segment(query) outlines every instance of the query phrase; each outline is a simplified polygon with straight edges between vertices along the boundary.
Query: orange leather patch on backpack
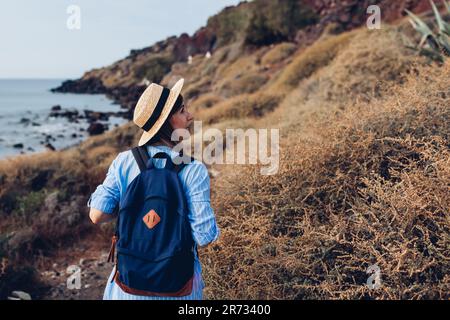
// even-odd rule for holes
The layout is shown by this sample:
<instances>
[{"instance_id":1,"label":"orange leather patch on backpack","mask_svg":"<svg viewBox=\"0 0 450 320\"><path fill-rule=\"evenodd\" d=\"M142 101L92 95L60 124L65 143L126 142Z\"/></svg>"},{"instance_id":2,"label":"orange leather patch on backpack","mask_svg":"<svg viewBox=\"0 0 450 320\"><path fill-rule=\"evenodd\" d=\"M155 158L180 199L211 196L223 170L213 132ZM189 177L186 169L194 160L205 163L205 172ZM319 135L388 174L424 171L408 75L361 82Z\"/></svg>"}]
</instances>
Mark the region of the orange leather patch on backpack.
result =
<instances>
[{"instance_id":1,"label":"orange leather patch on backpack","mask_svg":"<svg viewBox=\"0 0 450 320\"><path fill-rule=\"evenodd\" d=\"M160 221L161 219L159 215L152 209L143 217L143 220L147 227L150 229L154 228Z\"/></svg>"}]
</instances>

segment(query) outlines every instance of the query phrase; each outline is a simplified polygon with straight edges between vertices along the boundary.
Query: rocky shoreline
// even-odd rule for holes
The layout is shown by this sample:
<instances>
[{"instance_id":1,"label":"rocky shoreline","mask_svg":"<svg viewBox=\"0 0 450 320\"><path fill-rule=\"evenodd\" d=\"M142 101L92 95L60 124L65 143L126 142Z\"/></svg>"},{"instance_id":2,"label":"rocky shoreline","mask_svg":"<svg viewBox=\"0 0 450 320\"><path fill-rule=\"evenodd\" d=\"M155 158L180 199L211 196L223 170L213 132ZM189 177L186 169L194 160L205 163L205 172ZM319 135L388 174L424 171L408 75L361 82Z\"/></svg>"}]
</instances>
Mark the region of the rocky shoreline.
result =
<instances>
[{"instance_id":1,"label":"rocky shoreline","mask_svg":"<svg viewBox=\"0 0 450 320\"><path fill-rule=\"evenodd\" d=\"M70 123L81 124L86 123L87 127L82 126L67 136L61 133L42 133L42 137L39 144L45 147L46 150L54 151L57 149L53 144L59 139L63 139L68 137L73 139L84 137L86 132L88 136L93 136L101 134L110 129L111 124L109 122L111 117L122 118L126 120L132 120L132 113L130 109L121 110L116 112L112 111L106 112L92 110L88 109L78 110L74 108L63 108L59 105L54 105L50 110L46 118L47 120L53 118L58 118L67 120ZM27 151L32 152L37 151L31 146L25 146L24 142L19 142L12 145L13 148L21 150L20 154L24 154ZM29 125L36 127L44 125L38 121L26 117L20 118L20 124L28 126Z\"/></svg>"},{"instance_id":2,"label":"rocky shoreline","mask_svg":"<svg viewBox=\"0 0 450 320\"><path fill-rule=\"evenodd\" d=\"M51 89L52 92L67 93L99 94L104 94L115 103L120 105L125 110L124 113L129 113L125 115L130 120L130 112L134 107L135 104L147 86L143 85L132 85L124 87L117 87L111 88L105 87L100 79L92 78L87 79L71 80L64 81L59 87Z\"/></svg>"}]
</instances>

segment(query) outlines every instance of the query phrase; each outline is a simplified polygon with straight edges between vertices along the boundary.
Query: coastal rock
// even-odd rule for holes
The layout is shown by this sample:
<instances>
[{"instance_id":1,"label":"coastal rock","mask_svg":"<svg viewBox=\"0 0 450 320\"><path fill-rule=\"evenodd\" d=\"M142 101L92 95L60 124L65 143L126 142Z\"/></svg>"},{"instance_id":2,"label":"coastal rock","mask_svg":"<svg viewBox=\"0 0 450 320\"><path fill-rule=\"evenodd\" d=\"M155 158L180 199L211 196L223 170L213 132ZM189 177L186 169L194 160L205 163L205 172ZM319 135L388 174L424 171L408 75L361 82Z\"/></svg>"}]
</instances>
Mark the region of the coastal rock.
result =
<instances>
[{"instance_id":1,"label":"coastal rock","mask_svg":"<svg viewBox=\"0 0 450 320\"><path fill-rule=\"evenodd\" d=\"M84 93L97 94L106 93L106 89L101 80L96 78L90 78L82 80L69 80L65 81L57 88L51 89L52 92L61 92L65 93L69 92L74 93Z\"/></svg>"},{"instance_id":2,"label":"coastal rock","mask_svg":"<svg viewBox=\"0 0 450 320\"><path fill-rule=\"evenodd\" d=\"M126 109L128 110L113 112L108 112L108 115L111 116L117 117L119 118L123 118L128 120L132 120L133 116L133 112L132 109Z\"/></svg>"},{"instance_id":3,"label":"coastal rock","mask_svg":"<svg viewBox=\"0 0 450 320\"><path fill-rule=\"evenodd\" d=\"M22 149L24 147L23 143L17 143L12 146L15 148Z\"/></svg>"},{"instance_id":4,"label":"coastal rock","mask_svg":"<svg viewBox=\"0 0 450 320\"><path fill-rule=\"evenodd\" d=\"M120 86L109 89L106 95L117 103L121 105L121 107L125 109L132 110L137 102L142 93L143 93L148 86L142 85L132 85L128 86Z\"/></svg>"},{"instance_id":5,"label":"coastal rock","mask_svg":"<svg viewBox=\"0 0 450 320\"><path fill-rule=\"evenodd\" d=\"M74 109L67 109L63 110L59 109L61 110L52 110L49 115L51 117L65 117L69 119L73 119L74 120L79 117L79 113L78 110Z\"/></svg>"},{"instance_id":6,"label":"coastal rock","mask_svg":"<svg viewBox=\"0 0 450 320\"><path fill-rule=\"evenodd\" d=\"M103 123L96 122L94 122L90 124L87 130L90 136L91 135L98 135L103 133L106 129L105 125L101 124Z\"/></svg>"},{"instance_id":7,"label":"coastal rock","mask_svg":"<svg viewBox=\"0 0 450 320\"><path fill-rule=\"evenodd\" d=\"M51 151L55 151L56 150L54 146L50 143L46 143L45 146L45 147Z\"/></svg>"},{"instance_id":8,"label":"coastal rock","mask_svg":"<svg viewBox=\"0 0 450 320\"><path fill-rule=\"evenodd\" d=\"M104 112L97 112L90 110L84 110L84 114L88 122L94 122L99 120L108 121L109 119L109 114Z\"/></svg>"},{"instance_id":9,"label":"coastal rock","mask_svg":"<svg viewBox=\"0 0 450 320\"><path fill-rule=\"evenodd\" d=\"M61 106L60 105L56 105L52 107L51 110L52 111L60 111L61 110Z\"/></svg>"}]
</instances>

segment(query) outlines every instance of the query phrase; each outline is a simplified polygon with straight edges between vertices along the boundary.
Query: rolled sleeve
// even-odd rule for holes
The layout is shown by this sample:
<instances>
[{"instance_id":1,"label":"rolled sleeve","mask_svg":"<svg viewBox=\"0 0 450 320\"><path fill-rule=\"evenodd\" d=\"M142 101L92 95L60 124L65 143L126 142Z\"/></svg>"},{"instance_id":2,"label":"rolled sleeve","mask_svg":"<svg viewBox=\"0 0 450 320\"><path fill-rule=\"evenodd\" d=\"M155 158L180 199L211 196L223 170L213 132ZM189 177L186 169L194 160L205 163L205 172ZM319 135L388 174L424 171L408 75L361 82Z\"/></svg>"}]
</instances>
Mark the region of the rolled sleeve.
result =
<instances>
[{"instance_id":1,"label":"rolled sleeve","mask_svg":"<svg viewBox=\"0 0 450 320\"><path fill-rule=\"evenodd\" d=\"M188 188L187 193L187 202L189 209L189 219L191 226L194 240L198 245L203 246L208 244L218 239L220 234L220 231L217 225L215 215L210 203L210 181L207 169L204 164L200 163L201 164L193 164L194 167L192 171L192 181L187 184Z\"/></svg>"},{"instance_id":2,"label":"rolled sleeve","mask_svg":"<svg viewBox=\"0 0 450 320\"><path fill-rule=\"evenodd\" d=\"M91 195L88 201L87 206L101 211L107 214L112 214L119 203L120 199L120 192L118 182L116 175L117 174L118 158L116 158L112 163L109 168L105 179L101 185L97 186L96 190Z\"/></svg>"}]
</instances>

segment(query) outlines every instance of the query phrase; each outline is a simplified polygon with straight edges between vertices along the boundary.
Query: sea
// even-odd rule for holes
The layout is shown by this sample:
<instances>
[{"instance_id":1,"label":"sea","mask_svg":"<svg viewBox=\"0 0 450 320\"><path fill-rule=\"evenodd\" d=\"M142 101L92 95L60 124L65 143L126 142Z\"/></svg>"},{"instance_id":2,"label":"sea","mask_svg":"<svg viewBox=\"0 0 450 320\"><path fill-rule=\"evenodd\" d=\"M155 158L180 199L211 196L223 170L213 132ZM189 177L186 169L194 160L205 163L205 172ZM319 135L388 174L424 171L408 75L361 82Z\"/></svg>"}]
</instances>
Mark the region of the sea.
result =
<instances>
[{"instance_id":1,"label":"sea","mask_svg":"<svg viewBox=\"0 0 450 320\"><path fill-rule=\"evenodd\" d=\"M86 130L89 125L86 119L80 119L73 123L65 117L50 117L49 115L53 106L59 105L63 109L77 110L84 115L84 109L103 112L116 112L121 110L120 105L115 104L104 95L94 94L53 93L49 90L58 86L66 79L0 79L0 159L43 151L47 149L45 145L49 143L57 150L64 149L80 143L89 136ZM129 121L121 117L109 117L109 121L100 121L108 125L109 130Z\"/></svg>"}]
</instances>

